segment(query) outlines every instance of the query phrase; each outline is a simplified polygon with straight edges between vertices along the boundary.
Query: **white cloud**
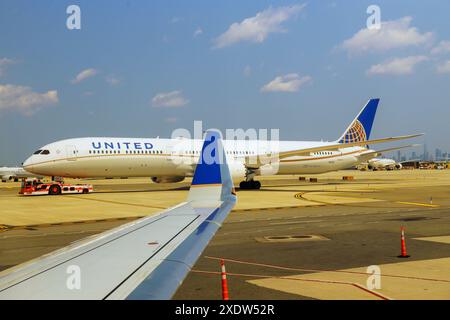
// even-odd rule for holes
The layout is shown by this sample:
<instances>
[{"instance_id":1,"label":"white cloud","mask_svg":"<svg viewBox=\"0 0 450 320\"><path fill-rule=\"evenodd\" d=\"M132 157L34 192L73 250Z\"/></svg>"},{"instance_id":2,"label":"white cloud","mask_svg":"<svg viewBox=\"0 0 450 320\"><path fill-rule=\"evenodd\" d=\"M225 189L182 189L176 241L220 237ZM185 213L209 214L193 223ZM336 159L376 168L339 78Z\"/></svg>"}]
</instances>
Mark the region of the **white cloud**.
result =
<instances>
[{"instance_id":1,"label":"white cloud","mask_svg":"<svg viewBox=\"0 0 450 320\"><path fill-rule=\"evenodd\" d=\"M450 60L448 60L443 63L437 66L436 71L436 72L441 74L446 73L450 73Z\"/></svg>"},{"instance_id":2,"label":"white cloud","mask_svg":"<svg viewBox=\"0 0 450 320\"><path fill-rule=\"evenodd\" d=\"M297 92L301 86L311 81L313 77L307 76L300 77L297 73L293 73L281 76L278 76L273 80L261 88L261 92Z\"/></svg>"},{"instance_id":3,"label":"white cloud","mask_svg":"<svg viewBox=\"0 0 450 320\"><path fill-rule=\"evenodd\" d=\"M82 71L71 81L73 84L77 84L85 80L98 74L98 72L96 69L90 68Z\"/></svg>"},{"instance_id":4,"label":"white cloud","mask_svg":"<svg viewBox=\"0 0 450 320\"><path fill-rule=\"evenodd\" d=\"M246 41L256 43L261 43L267 38L269 34L274 33L287 32L281 26L282 23L288 20L303 9L306 5L298 5L273 8L271 7L263 11L257 13L254 17L246 18L241 23L236 22L231 25L226 32L222 34L214 40L214 48L221 48L232 45L239 42Z\"/></svg>"},{"instance_id":5,"label":"white cloud","mask_svg":"<svg viewBox=\"0 0 450 320\"><path fill-rule=\"evenodd\" d=\"M416 65L421 62L428 60L428 58L424 56L411 56L403 58L397 58L386 61L382 63L371 66L367 73L369 75L381 75L385 74L400 75L412 74Z\"/></svg>"},{"instance_id":6,"label":"white cloud","mask_svg":"<svg viewBox=\"0 0 450 320\"><path fill-rule=\"evenodd\" d=\"M14 63L14 60L7 58L0 58L0 66L8 65Z\"/></svg>"},{"instance_id":7,"label":"white cloud","mask_svg":"<svg viewBox=\"0 0 450 320\"><path fill-rule=\"evenodd\" d=\"M445 41L440 41L438 45L431 50L431 53L434 54L441 54L450 53L450 41L444 40Z\"/></svg>"},{"instance_id":8,"label":"white cloud","mask_svg":"<svg viewBox=\"0 0 450 320\"><path fill-rule=\"evenodd\" d=\"M380 29L372 29L364 28L359 31L349 39L345 40L341 45L342 49L347 50L350 54L368 52L373 51L384 52L391 49L401 48L411 46L416 46L426 44L432 40L433 36L433 32L421 33L415 27L409 26L413 18L408 16L397 20L382 22Z\"/></svg>"},{"instance_id":9,"label":"white cloud","mask_svg":"<svg viewBox=\"0 0 450 320\"><path fill-rule=\"evenodd\" d=\"M201 35L202 33L203 35L203 31L200 27L198 28L194 31L193 36L195 38Z\"/></svg>"},{"instance_id":10,"label":"white cloud","mask_svg":"<svg viewBox=\"0 0 450 320\"><path fill-rule=\"evenodd\" d=\"M184 98L182 92L177 90L178 91L174 91L165 93L160 93L154 96L151 101L153 106L156 107L181 107L189 103L189 99L188 101L185 97Z\"/></svg>"},{"instance_id":11,"label":"white cloud","mask_svg":"<svg viewBox=\"0 0 450 320\"><path fill-rule=\"evenodd\" d=\"M108 75L105 79L107 83L111 85L111 86L115 86L119 84L120 84L121 80L117 77L114 75Z\"/></svg>"},{"instance_id":12,"label":"white cloud","mask_svg":"<svg viewBox=\"0 0 450 320\"><path fill-rule=\"evenodd\" d=\"M6 68L8 66L12 64L16 63L16 61L8 58L0 58L0 78L3 75Z\"/></svg>"},{"instance_id":13,"label":"white cloud","mask_svg":"<svg viewBox=\"0 0 450 320\"><path fill-rule=\"evenodd\" d=\"M0 110L15 110L27 115L32 115L44 106L47 106L55 104L59 102L57 90L49 91L45 93L39 93L35 92L29 87L6 84L7 85L0 85Z\"/></svg>"}]
</instances>

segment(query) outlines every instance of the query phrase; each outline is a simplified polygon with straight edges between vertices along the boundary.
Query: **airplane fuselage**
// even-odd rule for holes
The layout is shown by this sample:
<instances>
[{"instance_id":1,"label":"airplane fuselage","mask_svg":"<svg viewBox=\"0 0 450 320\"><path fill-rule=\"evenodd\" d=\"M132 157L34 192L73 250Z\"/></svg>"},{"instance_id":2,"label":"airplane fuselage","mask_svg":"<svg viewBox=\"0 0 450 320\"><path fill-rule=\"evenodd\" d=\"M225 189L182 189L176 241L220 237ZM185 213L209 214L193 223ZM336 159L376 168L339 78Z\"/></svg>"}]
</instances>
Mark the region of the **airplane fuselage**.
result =
<instances>
[{"instance_id":1,"label":"airplane fuselage","mask_svg":"<svg viewBox=\"0 0 450 320\"><path fill-rule=\"evenodd\" d=\"M80 138L59 141L45 146L23 163L25 169L37 174L78 178L99 177L181 177L192 176L202 145L202 140L179 139L114 138ZM365 153L369 150L362 147L353 147L332 151L325 151L282 159L278 162L268 163L255 171L255 175L279 174L283 175L294 174L316 174L339 170L351 167L359 163L358 155ZM234 179L242 179L246 176L245 159L252 156L320 146L325 146L334 142L280 141L274 141L224 140L225 153Z\"/></svg>"}]
</instances>

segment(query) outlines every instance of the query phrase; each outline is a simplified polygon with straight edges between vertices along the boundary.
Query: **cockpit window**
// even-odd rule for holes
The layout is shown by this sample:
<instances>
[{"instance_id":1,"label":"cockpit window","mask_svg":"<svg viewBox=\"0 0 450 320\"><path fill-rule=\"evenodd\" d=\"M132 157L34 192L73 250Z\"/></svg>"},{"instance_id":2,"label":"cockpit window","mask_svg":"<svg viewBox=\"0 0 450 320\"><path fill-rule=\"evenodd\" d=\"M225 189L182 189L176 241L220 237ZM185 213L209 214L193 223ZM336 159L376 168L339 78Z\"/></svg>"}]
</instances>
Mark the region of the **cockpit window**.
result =
<instances>
[{"instance_id":1,"label":"cockpit window","mask_svg":"<svg viewBox=\"0 0 450 320\"><path fill-rule=\"evenodd\" d=\"M34 152L34 155L40 154L42 151L43 150L36 150L38 151Z\"/></svg>"},{"instance_id":2,"label":"cockpit window","mask_svg":"<svg viewBox=\"0 0 450 320\"><path fill-rule=\"evenodd\" d=\"M43 150L41 153L41 155L46 155L50 154L50 151L48 150Z\"/></svg>"}]
</instances>

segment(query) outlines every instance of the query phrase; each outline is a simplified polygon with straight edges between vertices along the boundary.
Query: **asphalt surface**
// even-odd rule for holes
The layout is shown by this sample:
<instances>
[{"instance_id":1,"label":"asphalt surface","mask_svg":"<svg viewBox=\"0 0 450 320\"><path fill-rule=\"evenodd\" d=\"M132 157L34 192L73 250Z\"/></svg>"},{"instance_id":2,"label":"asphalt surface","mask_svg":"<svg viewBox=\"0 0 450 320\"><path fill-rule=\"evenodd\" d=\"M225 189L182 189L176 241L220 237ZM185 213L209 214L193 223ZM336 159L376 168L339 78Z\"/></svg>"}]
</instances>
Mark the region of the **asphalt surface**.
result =
<instances>
[{"instance_id":1,"label":"asphalt surface","mask_svg":"<svg viewBox=\"0 0 450 320\"><path fill-rule=\"evenodd\" d=\"M407 243L408 253L412 256L407 260L421 260L446 257L450 257L450 244L415 240L411 238L450 234L450 209L415 209L371 207L353 207L345 205L309 208L254 212L258 219L243 221L228 222L222 228L197 263L193 270L210 271L220 271L219 261L206 257L219 257L233 260L301 269L326 270L337 270L357 267L399 262L400 246L400 227L404 226L407 231ZM220 275L191 272L176 294L174 299L221 299ZM245 281L253 278L245 276L228 276L230 295L233 299L310 299L308 298L255 286ZM226 262L227 272L239 274L281 276L302 274L306 272L278 270L270 267L263 267L230 262ZM295 235L299 236L314 235L325 237L330 240L278 242L261 242L262 237Z\"/></svg>"}]
</instances>

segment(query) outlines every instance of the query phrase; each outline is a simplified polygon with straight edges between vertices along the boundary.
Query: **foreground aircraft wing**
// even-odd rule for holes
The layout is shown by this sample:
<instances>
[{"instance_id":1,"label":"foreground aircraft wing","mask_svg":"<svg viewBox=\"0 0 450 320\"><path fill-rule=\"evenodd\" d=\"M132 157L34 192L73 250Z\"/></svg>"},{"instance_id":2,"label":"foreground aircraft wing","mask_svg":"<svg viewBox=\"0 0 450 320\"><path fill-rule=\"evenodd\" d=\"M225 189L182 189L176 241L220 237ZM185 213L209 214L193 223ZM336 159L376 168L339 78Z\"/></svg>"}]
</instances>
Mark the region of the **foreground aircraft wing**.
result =
<instances>
[{"instance_id":1,"label":"foreground aircraft wing","mask_svg":"<svg viewBox=\"0 0 450 320\"><path fill-rule=\"evenodd\" d=\"M407 148L417 147L421 145L417 144L412 144L410 145L402 146L385 149L379 150L371 150L363 153L358 156L360 160L365 161L369 160L375 157L377 157L385 153L393 151L402 149Z\"/></svg>"},{"instance_id":2,"label":"foreground aircraft wing","mask_svg":"<svg viewBox=\"0 0 450 320\"><path fill-rule=\"evenodd\" d=\"M246 157L246 163L247 167L258 167L262 165L260 161L260 157L264 157L266 164L272 162L276 162L282 159L294 156L302 156L309 155L314 152L325 151L338 150L351 147L359 146L363 146L375 144L384 143L414 138L424 134L415 134L413 135L409 135L393 137L377 139L361 141L354 142L348 143L339 143L309 148L287 151L269 155L261 155Z\"/></svg>"},{"instance_id":3,"label":"foreground aircraft wing","mask_svg":"<svg viewBox=\"0 0 450 320\"><path fill-rule=\"evenodd\" d=\"M157 215L141 219L82 241L27 263L5 271L0 274L0 300L9 299L170 299L236 203L231 176L223 154L223 148L220 133L216 131L207 131L199 164L196 169L187 201Z\"/></svg>"}]
</instances>

